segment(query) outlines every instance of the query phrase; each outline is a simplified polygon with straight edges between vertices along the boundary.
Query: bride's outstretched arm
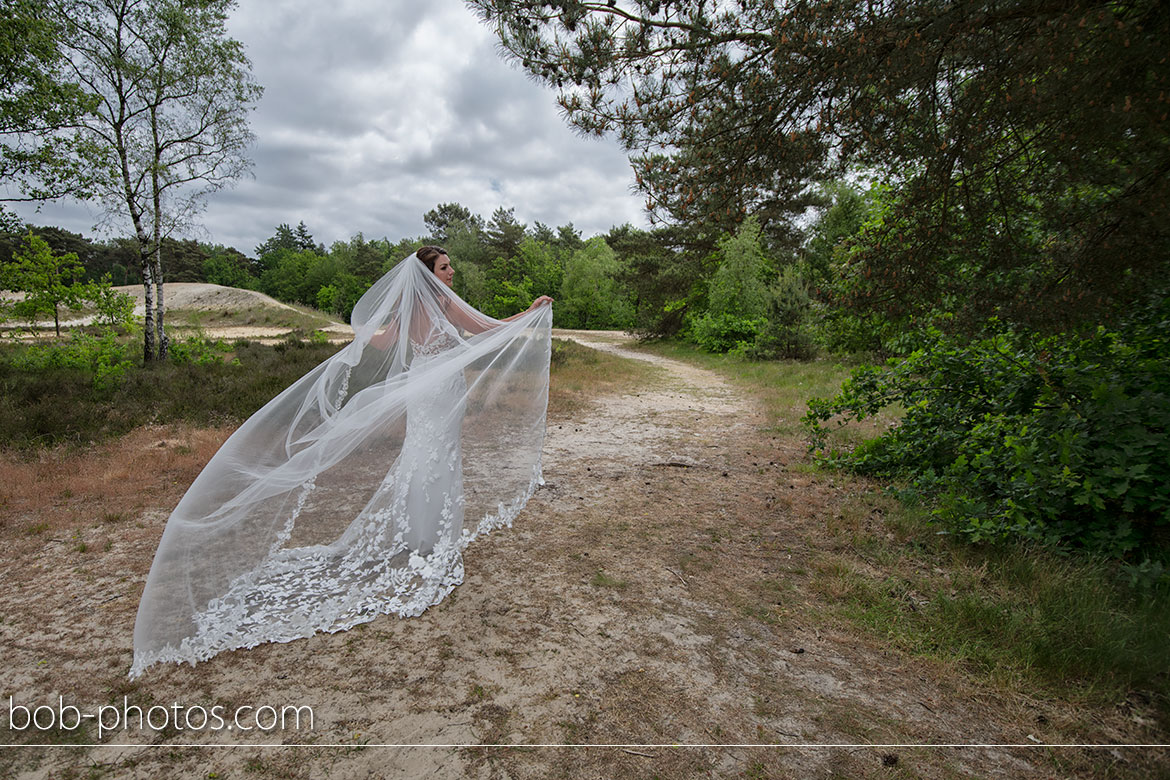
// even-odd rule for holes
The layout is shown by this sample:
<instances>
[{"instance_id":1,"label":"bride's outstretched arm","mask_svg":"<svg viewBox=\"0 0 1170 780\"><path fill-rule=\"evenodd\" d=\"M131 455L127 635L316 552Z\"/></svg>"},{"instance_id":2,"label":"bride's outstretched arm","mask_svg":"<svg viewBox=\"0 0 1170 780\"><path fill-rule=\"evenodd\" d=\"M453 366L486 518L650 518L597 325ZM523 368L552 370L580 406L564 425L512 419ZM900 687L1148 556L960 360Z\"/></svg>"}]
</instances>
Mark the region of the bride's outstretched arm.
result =
<instances>
[{"instance_id":1,"label":"bride's outstretched arm","mask_svg":"<svg viewBox=\"0 0 1170 780\"><path fill-rule=\"evenodd\" d=\"M547 303L551 305L555 301L551 296L543 295L535 299L530 306L526 310L502 319L501 322L508 322L526 314Z\"/></svg>"},{"instance_id":2,"label":"bride's outstretched arm","mask_svg":"<svg viewBox=\"0 0 1170 780\"><path fill-rule=\"evenodd\" d=\"M450 307L447 313L448 319L454 324L465 332L473 334L482 333L498 326L497 322L509 322L539 307L539 306L553 303L555 299L543 294L534 300L528 309L500 320L495 320L485 317L473 315L455 306Z\"/></svg>"}]
</instances>

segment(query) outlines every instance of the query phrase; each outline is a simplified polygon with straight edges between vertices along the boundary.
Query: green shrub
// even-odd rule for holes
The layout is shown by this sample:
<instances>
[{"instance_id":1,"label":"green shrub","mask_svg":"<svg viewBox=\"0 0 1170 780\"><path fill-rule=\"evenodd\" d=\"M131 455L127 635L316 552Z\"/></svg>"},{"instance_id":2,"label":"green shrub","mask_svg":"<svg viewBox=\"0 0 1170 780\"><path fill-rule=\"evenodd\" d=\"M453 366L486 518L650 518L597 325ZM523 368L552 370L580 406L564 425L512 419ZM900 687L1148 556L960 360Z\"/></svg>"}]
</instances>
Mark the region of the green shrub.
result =
<instances>
[{"instance_id":1,"label":"green shrub","mask_svg":"<svg viewBox=\"0 0 1170 780\"><path fill-rule=\"evenodd\" d=\"M1113 331L1100 328L1087 339L1067 334L1042 338L1008 331L966 344L931 330L928 345L883 368L868 366L856 370L835 398L811 400L805 421L820 460L860 472L907 479L910 491L935 498L934 516L975 541L1027 538L1061 546L1079 546L1134 559L1140 546L1156 540L1170 522L1170 360L1170 305L1164 300ZM906 411L898 425L848 452L827 447L825 423L861 420L896 402Z\"/></svg>"},{"instance_id":2,"label":"green shrub","mask_svg":"<svg viewBox=\"0 0 1170 780\"><path fill-rule=\"evenodd\" d=\"M95 324L104 331L116 331L133 332L137 330L137 323L134 315L135 305L134 297L113 288L110 274L106 274L96 283L89 285L87 299L93 303L95 310Z\"/></svg>"},{"instance_id":3,"label":"green shrub","mask_svg":"<svg viewBox=\"0 0 1170 780\"><path fill-rule=\"evenodd\" d=\"M16 352L12 360L12 365L19 370L32 373L43 373L56 370L87 372L91 375L91 384L94 389L100 391L108 390L119 381L134 364L129 345L119 342L115 333L108 331L99 336L94 336L79 330L71 332L70 341L56 342L45 345L32 345Z\"/></svg>"},{"instance_id":4,"label":"green shrub","mask_svg":"<svg viewBox=\"0 0 1170 780\"><path fill-rule=\"evenodd\" d=\"M747 355L755 359L792 359L803 360L812 358L816 351L811 328L812 303L802 270L797 264L791 264L782 269L777 279L768 290L767 318L758 332L754 341L747 349Z\"/></svg>"},{"instance_id":5,"label":"green shrub","mask_svg":"<svg viewBox=\"0 0 1170 780\"><path fill-rule=\"evenodd\" d=\"M744 352L754 343L767 323L765 318L748 318L729 313L714 314L709 311L691 320L689 331L690 337L704 350L715 353Z\"/></svg>"},{"instance_id":6,"label":"green shrub","mask_svg":"<svg viewBox=\"0 0 1170 780\"><path fill-rule=\"evenodd\" d=\"M230 348L224 341L210 338L200 334L190 338L172 342L169 347L168 356L171 362L177 364L184 364L207 365L223 361L225 354L229 352Z\"/></svg>"}]
</instances>

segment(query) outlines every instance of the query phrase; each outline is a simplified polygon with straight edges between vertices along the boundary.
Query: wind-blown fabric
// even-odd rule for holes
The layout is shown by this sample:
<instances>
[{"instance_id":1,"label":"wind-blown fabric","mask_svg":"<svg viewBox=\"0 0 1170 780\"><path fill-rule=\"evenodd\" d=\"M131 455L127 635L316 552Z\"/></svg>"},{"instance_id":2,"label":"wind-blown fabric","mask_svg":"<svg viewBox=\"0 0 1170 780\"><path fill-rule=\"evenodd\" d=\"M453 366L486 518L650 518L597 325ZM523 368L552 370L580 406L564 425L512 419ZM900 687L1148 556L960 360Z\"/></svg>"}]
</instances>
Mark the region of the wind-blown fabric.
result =
<instances>
[{"instance_id":1,"label":"wind-blown fabric","mask_svg":"<svg viewBox=\"0 0 1170 780\"><path fill-rule=\"evenodd\" d=\"M352 310L353 341L257 411L221 446L169 517L143 593L135 625L132 679L157 662L196 662L226 651L347 629L383 614L415 616L444 598L463 578L462 552L478 535L511 524L540 482L550 360L551 306L541 306L507 323L489 318L461 300L412 254L372 286Z\"/></svg>"}]
</instances>

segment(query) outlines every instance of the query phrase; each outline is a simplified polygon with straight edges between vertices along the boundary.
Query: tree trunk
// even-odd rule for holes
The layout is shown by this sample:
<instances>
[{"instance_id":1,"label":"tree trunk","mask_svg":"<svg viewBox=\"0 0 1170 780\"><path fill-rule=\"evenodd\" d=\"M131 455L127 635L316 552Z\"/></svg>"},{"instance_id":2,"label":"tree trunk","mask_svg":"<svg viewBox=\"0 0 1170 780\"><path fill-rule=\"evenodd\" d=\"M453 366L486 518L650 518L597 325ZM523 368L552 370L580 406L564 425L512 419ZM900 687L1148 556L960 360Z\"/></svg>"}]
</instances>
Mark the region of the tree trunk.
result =
<instances>
[{"instance_id":1,"label":"tree trunk","mask_svg":"<svg viewBox=\"0 0 1170 780\"><path fill-rule=\"evenodd\" d=\"M169 340L164 327L164 317L165 309L163 279L161 264L161 242L157 242L155 246L152 265L155 287L157 293L155 325L157 334L157 346L158 358L161 362L168 358Z\"/></svg>"},{"instance_id":2,"label":"tree trunk","mask_svg":"<svg viewBox=\"0 0 1170 780\"><path fill-rule=\"evenodd\" d=\"M156 103L150 107L150 117L154 155L154 163L151 168L153 240L151 259L157 293L156 310L156 321L159 361L166 360L169 345L164 326L164 312L163 277L161 263L161 238L162 224L161 199L162 187L159 174L161 166L161 146L158 123L158 106L161 102L161 96L156 95Z\"/></svg>"},{"instance_id":3,"label":"tree trunk","mask_svg":"<svg viewBox=\"0 0 1170 780\"><path fill-rule=\"evenodd\" d=\"M120 164L120 174L123 190L122 194L135 230L135 235L138 242L140 266L142 271L144 290L144 334L143 351L144 365L148 366L156 357L153 315L153 301L152 278L149 245L149 240L142 223L142 209L137 206L129 163L129 154L121 125L117 124L115 128L117 140L117 153Z\"/></svg>"},{"instance_id":4,"label":"tree trunk","mask_svg":"<svg viewBox=\"0 0 1170 780\"><path fill-rule=\"evenodd\" d=\"M144 365L148 366L155 358L155 335L153 317L153 297L152 270L149 262L142 262L142 268L144 291L145 317L143 354Z\"/></svg>"}]
</instances>

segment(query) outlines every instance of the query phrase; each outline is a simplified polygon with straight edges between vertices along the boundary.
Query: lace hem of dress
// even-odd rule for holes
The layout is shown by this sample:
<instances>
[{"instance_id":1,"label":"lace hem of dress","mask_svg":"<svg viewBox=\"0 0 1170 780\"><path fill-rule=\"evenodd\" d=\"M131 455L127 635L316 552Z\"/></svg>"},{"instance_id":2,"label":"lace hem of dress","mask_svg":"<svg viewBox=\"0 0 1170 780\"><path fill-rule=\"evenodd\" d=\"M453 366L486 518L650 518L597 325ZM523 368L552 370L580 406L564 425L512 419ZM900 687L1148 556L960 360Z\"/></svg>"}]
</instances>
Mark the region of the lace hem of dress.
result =
<instances>
[{"instance_id":1,"label":"lace hem of dress","mask_svg":"<svg viewBox=\"0 0 1170 780\"><path fill-rule=\"evenodd\" d=\"M441 602L464 578L462 552L480 536L504 527L510 528L539 485L543 484L541 463L538 458L527 489L509 504L499 503L496 512L485 515L473 529L464 528L461 535L446 546L437 546L428 556L410 553L393 579L394 593L355 593L325 601L298 621L279 623L260 622L246 623L234 622L227 631L219 621L207 621L195 636L186 638L178 647L171 645L155 651L135 651L129 677L133 680L154 664L170 662L196 664L228 650L247 649L270 642L284 643L326 632L335 633L369 622L383 614L395 614L402 618L418 616L428 608Z\"/></svg>"}]
</instances>

